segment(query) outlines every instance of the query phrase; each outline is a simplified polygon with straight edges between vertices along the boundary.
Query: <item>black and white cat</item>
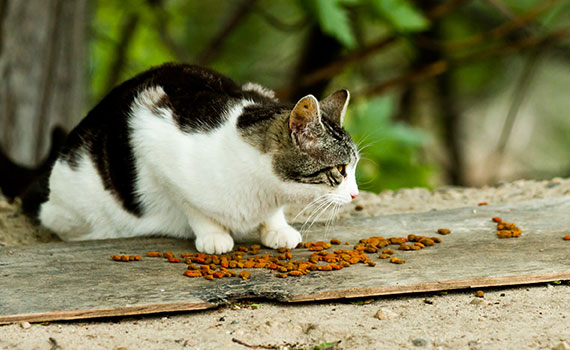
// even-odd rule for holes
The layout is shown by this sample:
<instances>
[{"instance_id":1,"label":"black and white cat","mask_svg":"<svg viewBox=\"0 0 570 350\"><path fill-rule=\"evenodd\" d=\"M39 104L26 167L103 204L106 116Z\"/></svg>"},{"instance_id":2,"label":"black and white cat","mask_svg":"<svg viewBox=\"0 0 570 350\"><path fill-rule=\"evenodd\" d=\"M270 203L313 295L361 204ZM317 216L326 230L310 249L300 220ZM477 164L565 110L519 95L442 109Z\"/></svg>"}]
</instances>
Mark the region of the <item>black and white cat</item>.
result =
<instances>
[{"instance_id":1,"label":"black and white cat","mask_svg":"<svg viewBox=\"0 0 570 350\"><path fill-rule=\"evenodd\" d=\"M233 249L233 238L258 230L262 244L271 248L294 247L301 241L301 234L286 222L282 208L289 203L318 201L339 203L347 203L359 194L355 178L355 168L359 158L357 148L341 125L349 99L349 92L341 89L320 102L310 94L293 105L279 103L272 91L251 82L240 87L228 78L206 68L183 64L165 64L142 73L113 89L81 122L70 134L49 175L49 194L39 208L39 222L66 240L83 240L143 236L155 234L195 239L197 250L208 253L224 253Z\"/></svg>"}]
</instances>

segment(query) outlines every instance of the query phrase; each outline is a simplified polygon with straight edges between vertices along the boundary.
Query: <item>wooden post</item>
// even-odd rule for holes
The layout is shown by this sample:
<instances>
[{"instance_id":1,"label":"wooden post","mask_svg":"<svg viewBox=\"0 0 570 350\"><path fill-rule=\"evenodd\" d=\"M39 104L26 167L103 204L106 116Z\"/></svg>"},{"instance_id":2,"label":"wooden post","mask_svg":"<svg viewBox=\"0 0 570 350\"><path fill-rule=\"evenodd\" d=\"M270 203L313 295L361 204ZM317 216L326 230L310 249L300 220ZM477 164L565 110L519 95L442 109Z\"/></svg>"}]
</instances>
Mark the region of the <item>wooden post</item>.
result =
<instances>
[{"instance_id":1,"label":"wooden post","mask_svg":"<svg viewBox=\"0 0 570 350\"><path fill-rule=\"evenodd\" d=\"M63 0L0 0L0 145L13 160L23 165L33 166L46 156L49 146L49 135L54 125L60 125L69 131L83 116L87 86L85 78L88 19L88 0L67 1Z\"/></svg>"}]
</instances>

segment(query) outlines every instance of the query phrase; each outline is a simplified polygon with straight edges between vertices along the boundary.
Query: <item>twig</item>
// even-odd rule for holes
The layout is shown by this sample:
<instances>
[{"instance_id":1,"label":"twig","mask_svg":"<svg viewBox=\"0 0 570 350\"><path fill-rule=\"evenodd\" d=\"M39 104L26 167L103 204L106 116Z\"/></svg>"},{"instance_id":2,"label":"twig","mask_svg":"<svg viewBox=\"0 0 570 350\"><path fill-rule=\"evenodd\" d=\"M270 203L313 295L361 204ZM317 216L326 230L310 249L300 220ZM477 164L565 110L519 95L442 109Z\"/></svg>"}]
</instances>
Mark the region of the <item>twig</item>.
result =
<instances>
[{"instance_id":1,"label":"twig","mask_svg":"<svg viewBox=\"0 0 570 350\"><path fill-rule=\"evenodd\" d=\"M294 23L287 23L282 21L277 17L267 11L261 6L256 6L254 9L254 13L256 13L262 17L268 24L277 29L286 32L298 31L304 27L309 23L309 19L306 17L303 18Z\"/></svg>"},{"instance_id":2,"label":"twig","mask_svg":"<svg viewBox=\"0 0 570 350\"><path fill-rule=\"evenodd\" d=\"M253 349L279 349L280 347L276 345L251 345L239 340L235 338L232 338L232 341L236 343L247 347Z\"/></svg>"},{"instance_id":3,"label":"twig","mask_svg":"<svg viewBox=\"0 0 570 350\"><path fill-rule=\"evenodd\" d=\"M570 27L565 27L541 37L535 37L525 38L506 45L478 52L458 58L450 60L440 60L411 71L403 75L365 89L359 93L353 95L360 97L371 96L381 94L398 86L409 84L416 81L421 80L441 74L447 71L450 67L473 62L489 58L508 55L526 48L544 45L570 35Z\"/></svg>"},{"instance_id":4,"label":"twig","mask_svg":"<svg viewBox=\"0 0 570 350\"><path fill-rule=\"evenodd\" d=\"M120 73L124 66L129 46L134 36L134 34L140 18L137 13L131 13L124 22L119 40L116 45L115 57L110 66L110 70L108 73L107 80L103 93L105 94L115 86L119 79Z\"/></svg>"},{"instance_id":5,"label":"twig","mask_svg":"<svg viewBox=\"0 0 570 350\"><path fill-rule=\"evenodd\" d=\"M237 27L241 22L251 11L257 0L244 0L237 9L232 16L203 51L198 59L198 63L202 65L208 64L219 52L223 43L226 39Z\"/></svg>"},{"instance_id":6,"label":"twig","mask_svg":"<svg viewBox=\"0 0 570 350\"><path fill-rule=\"evenodd\" d=\"M148 4L152 7L155 18L157 30L161 39L163 43L176 58L178 61L185 62L192 62L192 57L188 53L186 49L178 44L172 37L168 31L168 14L164 9L162 5L162 0L147 0Z\"/></svg>"},{"instance_id":7,"label":"twig","mask_svg":"<svg viewBox=\"0 0 570 350\"><path fill-rule=\"evenodd\" d=\"M58 343L55 338L51 337L49 337L49 341L51 345L50 350L61 350L62 348Z\"/></svg>"},{"instance_id":8,"label":"twig","mask_svg":"<svg viewBox=\"0 0 570 350\"><path fill-rule=\"evenodd\" d=\"M506 148L512 132L513 126L523 101L528 91L538 63L541 54L541 50L534 50L527 58L515 89L512 102L509 108L502 130L496 152L494 154L494 165L493 170L492 183L496 182L500 169Z\"/></svg>"},{"instance_id":9,"label":"twig","mask_svg":"<svg viewBox=\"0 0 570 350\"><path fill-rule=\"evenodd\" d=\"M546 1L542 1L526 12L517 17L512 18L508 21L486 32L477 34L467 38L458 40L452 40L440 42L428 42L425 40L419 42L424 45L428 44L442 47L447 50L451 50L473 46L475 44L490 40L496 40L502 38L515 31L522 28L526 28L527 24L535 19L545 11L552 7L558 0L550 0Z\"/></svg>"}]
</instances>

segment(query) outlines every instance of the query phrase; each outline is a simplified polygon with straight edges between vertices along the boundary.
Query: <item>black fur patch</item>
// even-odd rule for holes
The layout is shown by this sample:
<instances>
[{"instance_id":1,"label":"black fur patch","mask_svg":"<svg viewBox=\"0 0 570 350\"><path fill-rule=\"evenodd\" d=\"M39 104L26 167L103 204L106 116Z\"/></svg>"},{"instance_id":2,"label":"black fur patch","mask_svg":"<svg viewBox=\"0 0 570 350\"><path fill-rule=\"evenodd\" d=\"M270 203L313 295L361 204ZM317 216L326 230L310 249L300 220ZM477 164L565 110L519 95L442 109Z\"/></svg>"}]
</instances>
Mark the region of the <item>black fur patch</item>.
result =
<instances>
[{"instance_id":1,"label":"black fur patch","mask_svg":"<svg viewBox=\"0 0 570 350\"><path fill-rule=\"evenodd\" d=\"M276 116L276 115L292 109L292 106L282 105L274 103L267 105L268 104L260 105L252 105L245 108L242 114L238 119L237 124L238 129L245 129L252 126L264 121L269 120Z\"/></svg>"},{"instance_id":2,"label":"black fur patch","mask_svg":"<svg viewBox=\"0 0 570 350\"><path fill-rule=\"evenodd\" d=\"M135 215L142 216L144 211L134 193L136 173L133 150L130 141L130 132L128 124L132 104L137 95L146 88L160 86L166 94L156 103L156 107L166 107L171 110L180 129L187 133L207 133L219 127L225 122L224 112L233 104L245 98L260 103L275 102L265 96L251 91L244 91L230 79L210 69L192 65L169 63L149 70L140 74L116 87L97 105L89 113L71 133L62 153L62 159L66 160L73 169L77 167L82 150L86 150L91 157L102 179L105 188L115 194L122 203L124 208Z\"/></svg>"}]
</instances>

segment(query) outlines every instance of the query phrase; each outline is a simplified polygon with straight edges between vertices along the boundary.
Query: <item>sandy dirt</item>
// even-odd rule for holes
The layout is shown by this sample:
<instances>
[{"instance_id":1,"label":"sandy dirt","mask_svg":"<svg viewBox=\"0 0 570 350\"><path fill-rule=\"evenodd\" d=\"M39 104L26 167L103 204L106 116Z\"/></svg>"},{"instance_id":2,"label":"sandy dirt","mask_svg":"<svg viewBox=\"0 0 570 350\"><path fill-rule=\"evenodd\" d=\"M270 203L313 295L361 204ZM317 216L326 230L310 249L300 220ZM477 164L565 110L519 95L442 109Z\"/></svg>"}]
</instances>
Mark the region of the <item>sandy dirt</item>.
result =
<instances>
[{"instance_id":1,"label":"sandy dirt","mask_svg":"<svg viewBox=\"0 0 570 350\"><path fill-rule=\"evenodd\" d=\"M254 301L254 305L234 304L214 310L130 318L103 319L87 322L56 322L45 324L19 324L0 326L0 349L7 349L220 349L312 349L327 342L339 342L334 349L545 349L570 350L570 284L565 281L558 285L553 284L485 289L485 298L476 298L473 290L398 296L316 303L284 304L261 300ZM433 191L422 189L405 189L394 192L386 191L379 194L364 193L353 203L339 210L336 218L382 215L406 212L417 212L475 205L480 202L512 202L540 198L552 198L570 195L570 179L554 179L547 181L520 181L482 188L440 188ZM19 213L18 206L0 201L0 245L39 244L58 239L49 232L38 228ZM302 207L288 209L289 217L294 218ZM311 212L297 216L297 221L303 222Z\"/></svg>"}]
</instances>

